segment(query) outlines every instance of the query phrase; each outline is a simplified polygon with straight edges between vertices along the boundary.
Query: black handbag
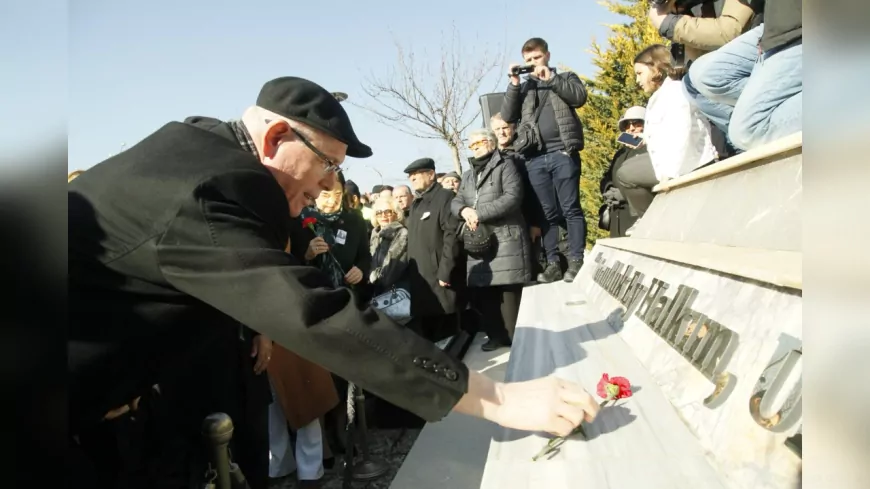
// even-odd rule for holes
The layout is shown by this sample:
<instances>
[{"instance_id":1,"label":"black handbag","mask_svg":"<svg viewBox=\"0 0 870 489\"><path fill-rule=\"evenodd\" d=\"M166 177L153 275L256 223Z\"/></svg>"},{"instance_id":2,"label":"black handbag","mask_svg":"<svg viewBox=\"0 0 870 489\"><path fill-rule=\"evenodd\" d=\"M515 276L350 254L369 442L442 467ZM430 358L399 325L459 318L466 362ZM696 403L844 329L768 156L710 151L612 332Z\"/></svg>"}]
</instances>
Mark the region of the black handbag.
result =
<instances>
[{"instance_id":1,"label":"black handbag","mask_svg":"<svg viewBox=\"0 0 870 489\"><path fill-rule=\"evenodd\" d=\"M542 146L542 139L539 128L537 123L551 91L547 90L542 97L535 113L533 121L524 121L516 128L516 138L512 146L517 153L526 154L541 150Z\"/></svg>"},{"instance_id":2,"label":"black handbag","mask_svg":"<svg viewBox=\"0 0 870 489\"><path fill-rule=\"evenodd\" d=\"M470 256L478 257L486 255L493 246L493 232L491 228L485 224L479 223L475 230L471 230L464 222L461 236L463 242L464 248Z\"/></svg>"}]
</instances>

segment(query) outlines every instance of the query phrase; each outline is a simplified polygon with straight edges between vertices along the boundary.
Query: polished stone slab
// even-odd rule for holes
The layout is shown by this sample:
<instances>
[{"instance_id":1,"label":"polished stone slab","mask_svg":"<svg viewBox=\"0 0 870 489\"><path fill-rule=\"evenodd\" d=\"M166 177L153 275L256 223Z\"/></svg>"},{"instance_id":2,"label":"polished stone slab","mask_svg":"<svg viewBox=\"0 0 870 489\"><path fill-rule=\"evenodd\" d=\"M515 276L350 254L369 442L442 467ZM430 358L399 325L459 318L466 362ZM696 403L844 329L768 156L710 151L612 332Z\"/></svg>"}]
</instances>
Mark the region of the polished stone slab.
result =
<instances>
[{"instance_id":1,"label":"polished stone slab","mask_svg":"<svg viewBox=\"0 0 870 489\"><path fill-rule=\"evenodd\" d=\"M710 464L703 450L647 370L619 334L622 327L615 307L612 311L599 310L579 288L562 282L525 288L506 381L524 381L552 374L577 382L593 392L602 373L625 376L631 380L637 391L634 396L602 411L597 421L587 427L588 440L570 438L551 458L534 462L530 459L550 438L546 435L499 428L491 442L481 489L552 488L671 489L724 488L721 474Z\"/></svg>"},{"instance_id":2,"label":"polished stone slab","mask_svg":"<svg viewBox=\"0 0 870 489\"><path fill-rule=\"evenodd\" d=\"M629 238L598 239L596 245L618 249L684 265L712 271L745 279L798 290L802 290L802 253L793 251L770 250L725 246L706 243L676 242Z\"/></svg>"},{"instance_id":3,"label":"polished stone slab","mask_svg":"<svg viewBox=\"0 0 870 489\"><path fill-rule=\"evenodd\" d=\"M802 147L797 147L763 158L754 165L741 167L739 171L720 174L663 192L659 192L642 219L637 222L632 238L687 243L708 243L725 246L801 252L802 246Z\"/></svg>"},{"instance_id":4,"label":"polished stone slab","mask_svg":"<svg viewBox=\"0 0 870 489\"><path fill-rule=\"evenodd\" d=\"M730 354L720 359L716 369L733 377L729 390L713 403L704 402L718 387L646 321L642 320L642 306L631 309L619 334L714 463L725 476L729 488L794 489L799 481L801 457L788 446L789 439L800 430L800 391L802 339L802 299L800 290L784 288L633 252L597 244L574 284L575 290L589 299L592 305L602 311L627 308L614 295L624 297L627 286L614 286L631 266L630 275L643 274L640 284L649 287L655 279L669 286L660 297L663 302L672 302L680 286L697 291L690 308L733 332L734 347ZM779 393L765 395L759 409L763 419L756 419L750 407L765 390ZM774 385L781 380L779 388Z\"/></svg>"}]
</instances>

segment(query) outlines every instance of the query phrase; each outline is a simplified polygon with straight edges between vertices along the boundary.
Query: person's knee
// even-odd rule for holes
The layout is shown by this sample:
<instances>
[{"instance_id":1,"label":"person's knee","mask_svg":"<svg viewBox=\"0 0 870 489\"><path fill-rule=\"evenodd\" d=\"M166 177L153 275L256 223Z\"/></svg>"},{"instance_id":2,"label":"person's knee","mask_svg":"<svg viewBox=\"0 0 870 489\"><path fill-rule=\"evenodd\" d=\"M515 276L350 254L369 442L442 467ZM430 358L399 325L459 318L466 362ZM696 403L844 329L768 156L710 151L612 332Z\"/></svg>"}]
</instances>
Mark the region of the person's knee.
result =
<instances>
[{"instance_id":1,"label":"person's knee","mask_svg":"<svg viewBox=\"0 0 870 489\"><path fill-rule=\"evenodd\" d=\"M715 98L718 90L722 89L724 85L724 81L721 75L721 69L718 64L715 52L711 52L700 57L693 61L683 81L686 90L691 96L696 97L696 93L706 98L711 99Z\"/></svg>"}]
</instances>

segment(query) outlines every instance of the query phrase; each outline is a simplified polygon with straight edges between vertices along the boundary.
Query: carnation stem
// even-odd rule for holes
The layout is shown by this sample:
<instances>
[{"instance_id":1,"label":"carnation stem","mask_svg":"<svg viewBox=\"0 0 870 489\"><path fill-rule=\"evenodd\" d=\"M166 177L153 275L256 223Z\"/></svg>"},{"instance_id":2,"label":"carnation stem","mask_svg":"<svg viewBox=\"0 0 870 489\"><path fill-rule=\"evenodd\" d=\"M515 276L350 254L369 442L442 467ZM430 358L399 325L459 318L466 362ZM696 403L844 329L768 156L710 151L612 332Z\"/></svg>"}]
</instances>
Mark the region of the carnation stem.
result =
<instances>
[{"instance_id":1,"label":"carnation stem","mask_svg":"<svg viewBox=\"0 0 870 489\"><path fill-rule=\"evenodd\" d=\"M553 451L570 437L576 434L582 434L585 439L586 435L583 426L583 422L580 423L570 434L564 437L560 436L551 439L532 459L532 461L536 461L540 458L545 456ZM609 398L604 400L598 405L602 408L610 401L615 400Z\"/></svg>"}]
</instances>

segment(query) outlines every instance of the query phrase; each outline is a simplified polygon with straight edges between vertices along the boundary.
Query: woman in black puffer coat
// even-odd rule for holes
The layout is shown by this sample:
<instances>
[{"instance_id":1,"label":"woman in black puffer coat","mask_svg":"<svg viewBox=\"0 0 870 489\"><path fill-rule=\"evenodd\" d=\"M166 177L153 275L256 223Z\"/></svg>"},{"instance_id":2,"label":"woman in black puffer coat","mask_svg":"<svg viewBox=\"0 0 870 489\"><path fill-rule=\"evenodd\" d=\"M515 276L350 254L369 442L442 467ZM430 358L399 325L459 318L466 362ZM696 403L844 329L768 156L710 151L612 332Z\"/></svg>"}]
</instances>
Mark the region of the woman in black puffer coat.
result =
<instances>
[{"instance_id":1,"label":"woman in black puffer coat","mask_svg":"<svg viewBox=\"0 0 870 489\"><path fill-rule=\"evenodd\" d=\"M485 319L483 325L489 339L483 346L483 351L491 351L503 346L510 346L517 319L523 285L532 281L531 242L522 210L523 198L523 179L514 161L498 151L496 137L491 131L481 129L471 133L469 146L474 155L469 161L471 169L466 171L451 208L452 212L465 221L464 225L473 230L479 226L491 233L491 244L487 252L477 255L469 254L467 261L467 283L473 307L477 309Z\"/></svg>"}]
</instances>

